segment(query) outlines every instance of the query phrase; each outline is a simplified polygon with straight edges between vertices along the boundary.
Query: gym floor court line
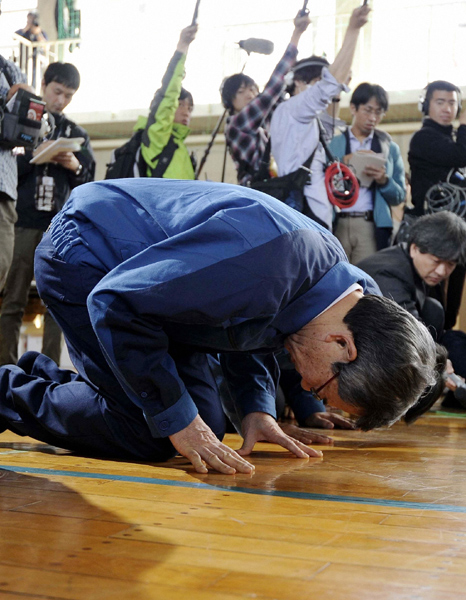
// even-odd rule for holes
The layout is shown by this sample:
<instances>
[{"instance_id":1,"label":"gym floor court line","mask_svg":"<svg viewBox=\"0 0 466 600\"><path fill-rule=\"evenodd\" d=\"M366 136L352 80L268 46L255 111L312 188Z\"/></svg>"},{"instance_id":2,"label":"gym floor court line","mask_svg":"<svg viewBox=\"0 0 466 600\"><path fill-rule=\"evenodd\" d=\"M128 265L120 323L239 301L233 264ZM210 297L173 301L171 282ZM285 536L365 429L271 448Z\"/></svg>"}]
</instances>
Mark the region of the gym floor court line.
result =
<instances>
[{"instance_id":1,"label":"gym floor court line","mask_svg":"<svg viewBox=\"0 0 466 600\"><path fill-rule=\"evenodd\" d=\"M258 444L250 459L256 466L256 475L197 474L181 456L163 464L111 461L78 456L5 431L0 438L0 600L37 599L69 600L134 599L232 600L240 598L274 600L329 598L333 600L372 599L420 600L466 598L466 419L430 413L409 428L401 423L391 429L371 432L336 431L334 447L322 447L325 459L301 460L271 444ZM227 444L236 449L241 443L238 435L228 435Z\"/></svg>"}]
</instances>

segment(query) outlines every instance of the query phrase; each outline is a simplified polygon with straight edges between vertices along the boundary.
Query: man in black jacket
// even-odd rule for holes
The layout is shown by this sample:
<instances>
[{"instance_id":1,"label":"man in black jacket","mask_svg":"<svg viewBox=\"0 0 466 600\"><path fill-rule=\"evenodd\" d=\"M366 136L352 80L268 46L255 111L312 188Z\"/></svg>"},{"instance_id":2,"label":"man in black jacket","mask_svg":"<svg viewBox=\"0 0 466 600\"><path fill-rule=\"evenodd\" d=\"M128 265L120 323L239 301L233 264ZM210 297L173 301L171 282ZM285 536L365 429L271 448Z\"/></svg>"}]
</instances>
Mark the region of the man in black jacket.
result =
<instances>
[{"instance_id":1,"label":"man in black jacket","mask_svg":"<svg viewBox=\"0 0 466 600\"><path fill-rule=\"evenodd\" d=\"M444 330L445 312L443 304L433 296L441 296L440 286L453 272L458 264L464 265L466 261L466 224L463 219L448 211L423 216L416 220L410 231L408 242L384 249L361 261L357 266L373 277L385 297L392 299L418 319L427 325L434 339L446 348L456 373L466 378L466 335L463 331ZM448 398L450 405L456 400Z\"/></svg>"},{"instance_id":2,"label":"man in black jacket","mask_svg":"<svg viewBox=\"0 0 466 600\"><path fill-rule=\"evenodd\" d=\"M13 259L3 293L3 300L0 321L0 364L12 364L17 362L20 329L33 275L34 252L52 218L63 206L73 188L94 179L95 162L87 132L65 116L63 112L70 102L80 83L80 74L73 64L56 62L49 65L44 74L42 85L42 92L47 111L54 116L55 126L49 140L40 145L33 154L37 155L58 138L84 138L84 142L78 152L62 151L50 157L47 162L39 164L31 164L32 152L28 151L18 157L18 197L16 209L18 214L15 230L15 241ZM47 312L45 318L43 346L42 351L56 362L59 363L61 344L61 331Z\"/></svg>"},{"instance_id":3,"label":"man in black jacket","mask_svg":"<svg viewBox=\"0 0 466 600\"><path fill-rule=\"evenodd\" d=\"M438 183L447 181L450 172L466 167L466 111L461 112L461 91L454 85L448 82L439 80L431 83L426 87L425 96L420 107L425 115L421 129L414 134L411 140L408 156L411 172L412 201L415 207L409 213L419 216L425 213L425 196L430 187ZM453 126L453 121L459 116L459 126L456 132Z\"/></svg>"}]
</instances>

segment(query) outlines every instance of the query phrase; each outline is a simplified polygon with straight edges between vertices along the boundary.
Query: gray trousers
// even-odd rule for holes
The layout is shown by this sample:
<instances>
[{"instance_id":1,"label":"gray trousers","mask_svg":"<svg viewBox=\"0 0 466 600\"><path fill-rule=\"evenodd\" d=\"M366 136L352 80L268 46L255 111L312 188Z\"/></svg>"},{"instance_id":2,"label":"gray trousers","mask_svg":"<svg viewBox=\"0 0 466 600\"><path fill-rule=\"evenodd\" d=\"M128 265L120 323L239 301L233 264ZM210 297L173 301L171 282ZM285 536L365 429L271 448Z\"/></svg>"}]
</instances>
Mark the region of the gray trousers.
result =
<instances>
[{"instance_id":1,"label":"gray trousers","mask_svg":"<svg viewBox=\"0 0 466 600\"><path fill-rule=\"evenodd\" d=\"M34 275L34 256L35 250L42 238L43 234L42 230L16 227L15 232L13 257L11 265L3 292L3 299L0 320L0 365L9 364L16 364L18 360L18 346L22 321L27 303L30 288ZM62 337L61 329L46 310L44 321L44 331L42 347L42 352L58 364L60 360Z\"/></svg>"},{"instance_id":2,"label":"gray trousers","mask_svg":"<svg viewBox=\"0 0 466 600\"><path fill-rule=\"evenodd\" d=\"M15 207L15 202L7 197L6 193L0 192L0 292L5 284L13 255L15 222L17 218Z\"/></svg>"}]
</instances>

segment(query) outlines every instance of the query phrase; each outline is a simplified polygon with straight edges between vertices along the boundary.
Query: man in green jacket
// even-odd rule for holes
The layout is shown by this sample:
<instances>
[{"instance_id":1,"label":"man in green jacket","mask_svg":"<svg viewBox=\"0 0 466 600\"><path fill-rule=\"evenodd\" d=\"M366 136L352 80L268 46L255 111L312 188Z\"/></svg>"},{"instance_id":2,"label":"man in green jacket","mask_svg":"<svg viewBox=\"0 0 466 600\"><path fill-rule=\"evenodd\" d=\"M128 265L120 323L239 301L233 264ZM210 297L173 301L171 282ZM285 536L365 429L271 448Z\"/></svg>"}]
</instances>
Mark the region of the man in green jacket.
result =
<instances>
[{"instance_id":1,"label":"man in green jacket","mask_svg":"<svg viewBox=\"0 0 466 600\"><path fill-rule=\"evenodd\" d=\"M195 179L194 168L187 148L184 142L190 132L189 125L193 108L193 99L191 94L181 86L185 71L185 63L188 50L197 33L198 25L192 25L182 29L175 53L170 61L162 81L162 87L157 90L153 99L148 117L139 117L135 127L135 131L143 129L141 144L141 155L147 167L146 177L163 177L173 179Z\"/></svg>"}]
</instances>

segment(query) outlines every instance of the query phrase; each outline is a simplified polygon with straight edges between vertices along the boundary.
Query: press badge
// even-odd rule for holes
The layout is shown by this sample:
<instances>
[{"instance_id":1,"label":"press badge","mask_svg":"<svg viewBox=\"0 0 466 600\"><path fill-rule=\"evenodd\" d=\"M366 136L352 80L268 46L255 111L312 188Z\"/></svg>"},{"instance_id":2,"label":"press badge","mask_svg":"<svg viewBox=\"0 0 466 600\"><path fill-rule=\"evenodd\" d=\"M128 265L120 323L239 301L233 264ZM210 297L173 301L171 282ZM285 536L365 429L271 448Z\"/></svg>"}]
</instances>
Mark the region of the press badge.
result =
<instances>
[{"instance_id":1,"label":"press badge","mask_svg":"<svg viewBox=\"0 0 466 600\"><path fill-rule=\"evenodd\" d=\"M35 201L35 208L40 211L51 212L54 208L54 193L55 183L53 177L42 175L44 176L37 177Z\"/></svg>"}]
</instances>

